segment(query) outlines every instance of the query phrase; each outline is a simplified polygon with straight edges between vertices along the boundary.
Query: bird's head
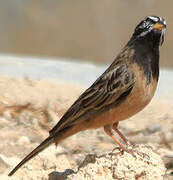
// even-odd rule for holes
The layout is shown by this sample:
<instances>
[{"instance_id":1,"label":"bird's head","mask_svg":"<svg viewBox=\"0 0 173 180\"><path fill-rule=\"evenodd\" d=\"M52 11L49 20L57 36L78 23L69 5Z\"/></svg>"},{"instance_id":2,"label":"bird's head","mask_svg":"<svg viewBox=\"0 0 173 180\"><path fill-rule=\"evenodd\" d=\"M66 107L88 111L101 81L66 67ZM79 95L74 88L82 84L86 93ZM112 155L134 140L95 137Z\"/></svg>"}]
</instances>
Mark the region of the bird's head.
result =
<instances>
[{"instance_id":1,"label":"bird's head","mask_svg":"<svg viewBox=\"0 0 173 180\"><path fill-rule=\"evenodd\" d=\"M166 22L163 18L156 16L148 16L138 24L135 29L134 33L132 37L132 40L144 40L151 41L156 44L161 45L163 45L162 44L164 40L164 36L166 28Z\"/></svg>"}]
</instances>

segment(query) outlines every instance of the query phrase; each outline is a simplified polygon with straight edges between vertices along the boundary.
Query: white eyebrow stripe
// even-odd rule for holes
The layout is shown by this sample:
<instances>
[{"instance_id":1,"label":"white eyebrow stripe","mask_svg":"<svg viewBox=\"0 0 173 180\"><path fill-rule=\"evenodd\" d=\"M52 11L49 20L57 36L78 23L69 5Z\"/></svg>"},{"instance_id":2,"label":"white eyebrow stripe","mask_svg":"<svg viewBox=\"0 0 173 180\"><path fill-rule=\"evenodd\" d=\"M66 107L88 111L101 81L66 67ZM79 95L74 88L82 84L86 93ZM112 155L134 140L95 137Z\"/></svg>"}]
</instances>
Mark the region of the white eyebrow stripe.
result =
<instances>
[{"instance_id":1,"label":"white eyebrow stripe","mask_svg":"<svg viewBox=\"0 0 173 180\"><path fill-rule=\"evenodd\" d=\"M162 18L157 19L159 18L158 17L150 16L147 17L156 22L160 21L158 20Z\"/></svg>"}]
</instances>

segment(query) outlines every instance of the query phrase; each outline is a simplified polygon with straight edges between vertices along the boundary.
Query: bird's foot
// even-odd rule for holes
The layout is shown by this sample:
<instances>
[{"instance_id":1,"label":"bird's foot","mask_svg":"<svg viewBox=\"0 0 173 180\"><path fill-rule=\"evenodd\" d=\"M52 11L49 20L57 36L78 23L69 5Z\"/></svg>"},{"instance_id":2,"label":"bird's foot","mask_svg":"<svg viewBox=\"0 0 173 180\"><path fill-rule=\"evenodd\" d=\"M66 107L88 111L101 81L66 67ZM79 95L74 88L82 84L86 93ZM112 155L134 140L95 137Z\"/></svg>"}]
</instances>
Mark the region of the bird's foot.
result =
<instances>
[{"instance_id":1,"label":"bird's foot","mask_svg":"<svg viewBox=\"0 0 173 180\"><path fill-rule=\"evenodd\" d=\"M138 144L131 144L130 150L127 145L126 153L127 152L131 154L136 157L135 153L142 157L143 158L145 158L150 159L148 154L147 154L143 152L138 151L140 150L136 150L136 148L142 146ZM147 147L149 147L148 145Z\"/></svg>"},{"instance_id":2,"label":"bird's foot","mask_svg":"<svg viewBox=\"0 0 173 180\"><path fill-rule=\"evenodd\" d=\"M137 154L143 158L145 158L149 159L149 156L145 153L139 151L135 149L135 148L139 146L140 145L135 145L130 143L129 141L128 144L125 148L123 147L124 148L120 147L116 147L112 150L111 155L111 159L113 155L114 156L121 154L122 155L123 155L125 151L126 152L130 154L134 157L137 158L136 155Z\"/></svg>"}]
</instances>

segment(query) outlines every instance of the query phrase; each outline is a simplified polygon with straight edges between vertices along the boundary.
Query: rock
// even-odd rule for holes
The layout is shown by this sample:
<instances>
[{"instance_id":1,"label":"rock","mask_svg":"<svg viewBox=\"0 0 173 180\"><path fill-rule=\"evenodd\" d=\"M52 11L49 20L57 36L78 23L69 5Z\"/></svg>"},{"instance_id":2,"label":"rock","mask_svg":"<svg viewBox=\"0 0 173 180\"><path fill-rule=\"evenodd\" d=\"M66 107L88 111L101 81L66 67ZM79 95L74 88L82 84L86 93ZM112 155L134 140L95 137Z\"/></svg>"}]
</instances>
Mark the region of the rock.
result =
<instances>
[{"instance_id":1,"label":"rock","mask_svg":"<svg viewBox=\"0 0 173 180\"><path fill-rule=\"evenodd\" d=\"M68 175L75 173L72 169L67 169L63 172L55 172L55 171L49 174L49 179L47 180L66 180Z\"/></svg>"},{"instance_id":2,"label":"rock","mask_svg":"<svg viewBox=\"0 0 173 180\"><path fill-rule=\"evenodd\" d=\"M149 147L142 145L139 146L134 148L130 150L131 152L132 153L126 152L122 153L118 150L117 150L112 153L106 154L99 157L93 156L91 157L92 161L87 163L86 165L86 160L83 167L83 165L81 166L76 174L73 174L68 177L68 180L79 180L77 179L84 180L113 180L117 179L126 180L163 180L163 177L166 171L166 169L162 160L160 156L156 153ZM92 159L95 158L94 160Z\"/></svg>"}]
</instances>

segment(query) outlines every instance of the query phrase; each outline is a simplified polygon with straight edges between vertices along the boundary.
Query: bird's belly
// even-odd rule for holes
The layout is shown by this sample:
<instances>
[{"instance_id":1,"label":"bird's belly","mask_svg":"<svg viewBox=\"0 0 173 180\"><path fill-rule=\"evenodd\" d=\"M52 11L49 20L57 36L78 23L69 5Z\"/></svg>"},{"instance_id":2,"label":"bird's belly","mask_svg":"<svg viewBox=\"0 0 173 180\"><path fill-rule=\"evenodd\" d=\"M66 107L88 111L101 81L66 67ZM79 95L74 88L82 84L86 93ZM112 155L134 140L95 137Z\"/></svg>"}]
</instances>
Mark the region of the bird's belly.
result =
<instances>
[{"instance_id":1,"label":"bird's belly","mask_svg":"<svg viewBox=\"0 0 173 180\"><path fill-rule=\"evenodd\" d=\"M144 83L138 80L135 85L131 92L123 101L111 108L106 112L101 113L100 115L91 120L91 128L98 128L104 126L108 124L112 124L126 119L129 118L137 113L143 109L151 100L155 92L157 85L157 80L153 79L151 79L151 83L147 85L146 82Z\"/></svg>"}]
</instances>

